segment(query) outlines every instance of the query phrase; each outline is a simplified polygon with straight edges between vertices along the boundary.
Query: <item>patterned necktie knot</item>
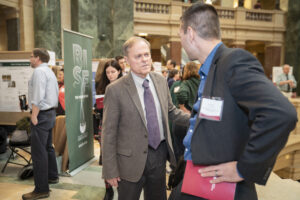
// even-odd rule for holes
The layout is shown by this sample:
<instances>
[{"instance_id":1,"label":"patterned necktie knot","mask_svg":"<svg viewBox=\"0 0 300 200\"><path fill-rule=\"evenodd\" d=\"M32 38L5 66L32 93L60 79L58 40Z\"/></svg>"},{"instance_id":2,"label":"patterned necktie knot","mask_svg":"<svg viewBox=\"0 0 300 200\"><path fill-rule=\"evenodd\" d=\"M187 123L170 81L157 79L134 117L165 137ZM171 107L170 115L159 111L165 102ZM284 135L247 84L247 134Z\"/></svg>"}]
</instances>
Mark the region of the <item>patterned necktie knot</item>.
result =
<instances>
[{"instance_id":1,"label":"patterned necktie knot","mask_svg":"<svg viewBox=\"0 0 300 200\"><path fill-rule=\"evenodd\" d=\"M147 79L145 79L142 85L144 88L149 88L149 80Z\"/></svg>"}]
</instances>

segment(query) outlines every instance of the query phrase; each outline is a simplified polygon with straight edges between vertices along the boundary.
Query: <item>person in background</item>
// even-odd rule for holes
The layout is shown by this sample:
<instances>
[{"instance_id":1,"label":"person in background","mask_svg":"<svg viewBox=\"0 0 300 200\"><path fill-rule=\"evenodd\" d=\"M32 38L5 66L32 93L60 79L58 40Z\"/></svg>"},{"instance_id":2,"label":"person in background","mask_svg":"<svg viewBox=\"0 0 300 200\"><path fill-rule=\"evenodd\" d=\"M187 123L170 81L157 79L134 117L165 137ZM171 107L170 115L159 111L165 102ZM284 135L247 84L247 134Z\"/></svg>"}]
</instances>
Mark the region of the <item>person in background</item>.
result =
<instances>
[{"instance_id":1,"label":"person in background","mask_svg":"<svg viewBox=\"0 0 300 200\"><path fill-rule=\"evenodd\" d=\"M105 94L106 87L111 83L115 81L119 78L122 77L122 70L120 66L116 60L109 60L111 61L107 61L104 65L104 67L99 84L97 84L96 89L96 94L98 95ZM104 199L105 200L112 200L114 195L113 189L111 185L106 182L105 181L106 189L106 193ZM100 117L99 130L99 135L98 139L101 144L101 130L102 123L103 109L99 110L95 112L98 112ZM102 164L102 154L101 145L100 146L100 151L99 164Z\"/></svg>"},{"instance_id":2,"label":"person in background","mask_svg":"<svg viewBox=\"0 0 300 200\"><path fill-rule=\"evenodd\" d=\"M115 59L119 64L122 69L122 73L124 77L127 73L125 70L126 68L126 61L124 57L122 56L116 56Z\"/></svg>"},{"instance_id":3,"label":"person in background","mask_svg":"<svg viewBox=\"0 0 300 200\"><path fill-rule=\"evenodd\" d=\"M179 108L178 102L176 97L176 93L179 91L181 83L182 83L182 77L180 76L179 80L174 82L171 87L170 89L170 93L172 101L172 103L177 107L175 108ZM173 148L176 161L178 164L177 154L178 148L176 142L174 141L174 137L176 137L173 132L174 132L173 123L172 121L169 121L170 134L172 139ZM169 173L168 186L167 190L168 189L169 191L172 187L173 179L174 179L176 166L172 164L171 164L169 169L167 166L167 173ZM184 68L183 67L182 73L184 72ZM186 127L185 128L186 130Z\"/></svg>"},{"instance_id":4,"label":"person in background","mask_svg":"<svg viewBox=\"0 0 300 200\"><path fill-rule=\"evenodd\" d=\"M168 84L169 88L171 88L174 82L178 81L180 78L180 74L178 70L176 69L171 69L173 70L169 71L169 75Z\"/></svg>"},{"instance_id":5,"label":"person in background","mask_svg":"<svg viewBox=\"0 0 300 200\"><path fill-rule=\"evenodd\" d=\"M96 101L93 107L93 112L94 110L93 117L93 123L94 135L94 139L98 141L99 133L99 128L100 118L102 118L102 113L98 112L100 111L97 107ZM95 76L95 92L97 96L96 90L102 78L104 66L106 62L110 61L110 59L104 58L102 58L101 60L100 58L97 69ZM100 115L101 113L101 116ZM100 163L100 160L99 161Z\"/></svg>"},{"instance_id":6,"label":"person in background","mask_svg":"<svg viewBox=\"0 0 300 200\"><path fill-rule=\"evenodd\" d=\"M58 106L56 109L56 113L57 117L59 115L65 115L65 96L64 79L64 70L63 68L58 72L57 81L58 79L59 93L58 99L59 97Z\"/></svg>"},{"instance_id":7,"label":"person in background","mask_svg":"<svg viewBox=\"0 0 300 200\"><path fill-rule=\"evenodd\" d=\"M166 66L169 71L175 69L176 65L176 61L170 59L169 61L168 59Z\"/></svg>"},{"instance_id":8,"label":"person in background","mask_svg":"<svg viewBox=\"0 0 300 200\"><path fill-rule=\"evenodd\" d=\"M162 72L162 76L164 76L167 80L168 76L168 71L165 69L163 69Z\"/></svg>"},{"instance_id":9,"label":"person in background","mask_svg":"<svg viewBox=\"0 0 300 200\"><path fill-rule=\"evenodd\" d=\"M196 63L194 62L188 62L184 68L183 79L178 90L175 94L179 108L185 112L187 113L191 113L192 111L193 105L197 97L197 93L200 82L200 77L198 73L199 68L198 68ZM175 123L172 130L174 141L174 151L177 161L179 160L180 156L183 156L184 150L185 148L183 144L183 140L185 136L188 128Z\"/></svg>"},{"instance_id":10,"label":"person in background","mask_svg":"<svg viewBox=\"0 0 300 200\"><path fill-rule=\"evenodd\" d=\"M276 80L276 83L281 92L285 95L284 96L288 97L288 98L292 96L292 90L297 87L297 82L292 74L289 74L290 70L290 66L287 64L286 64L282 67L283 73L278 76Z\"/></svg>"},{"instance_id":11,"label":"person in background","mask_svg":"<svg viewBox=\"0 0 300 200\"><path fill-rule=\"evenodd\" d=\"M212 5L200 3L195 3L184 12L181 18L181 23L179 31L182 46L185 50L190 60L198 60L203 64L199 71L201 81L198 90L198 95L192 111L189 128L184 139L185 152L183 156L189 165L203 165L207 167L196 169L201 177L206 177L210 179L210 184L215 184L215 188L220 182L229 182L236 183L236 188L232 188L235 192L234 199L243 200L257 200L257 195L255 189L255 183L265 185L279 153L286 143L290 132L294 129L297 122L297 113L293 105L288 101L265 75L263 68L258 60L251 54L243 49L235 48L227 48L221 41L221 33L218 13ZM205 198L186 194L182 182L171 192L170 199L193 200L201 200Z\"/></svg>"},{"instance_id":12,"label":"person in background","mask_svg":"<svg viewBox=\"0 0 300 200\"><path fill-rule=\"evenodd\" d=\"M28 85L28 104L31 111L31 155L33 163L34 182L35 186L34 190L32 192L22 195L22 200L31 200L45 198L49 197L50 193L49 187L49 183L58 183L59 180L55 152L52 143L52 129L55 124L56 114L55 109L58 104L58 86L57 79L52 70L48 67L49 55L46 49L41 48L37 48L32 51L30 58L30 62L34 70Z\"/></svg>"},{"instance_id":13,"label":"person in background","mask_svg":"<svg viewBox=\"0 0 300 200\"><path fill-rule=\"evenodd\" d=\"M190 113L191 113L193 105L195 101L197 96L197 92L200 82L200 77L198 73L199 68L195 62L188 62L184 68L183 80L180 86L180 90L176 93L176 97L178 102L179 108L185 112Z\"/></svg>"},{"instance_id":14,"label":"person in background","mask_svg":"<svg viewBox=\"0 0 300 200\"><path fill-rule=\"evenodd\" d=\"M104 101L104 110L102 139L103 159L103 166L102 175L105 180L118 189L118 193L119 199L126 200L139 200L143 188L144 192L144 199L155 200L166 200L166 161L168 157L171 163L175 163L172 144L169 131L168 120L181 122L184 126L188 124L189 116L178 109L172 104L167 83L165 79L159 74L155 72L151 72L151 65L152 61L150 51L151 47L148 41L140 37L131 37L123 44L123 50L125 58L131 69L130 73L126 76L109 85L106 89Z\"/></svg>"},{"instance_id":15,"label":"person in background","mask_svg":"<svg viewBox=\"0 0 300 200\"><path fill-rule=\"evenodd\" d=\"M170 71L174 70L176 66L176 61L170 59L170 60L167 61L166 67L168 71L168 76L167 81L171 80L170 79Z\"/></svg>"},{"instance_id":16,"label":"person in background","mask_svg":"<svg viewBox=\"0 0 300 200\"><path fill-rule=\"evenodd\" d=\"M256 0L258 1L255 3L253 7L255 8L253 9L261 9L261 4L260 0Z\"/></svg>"},{"instance_id":17,"label":"person in background","mask_svg":"<svg viewBox=\"0 0 300 200\"><path fill-rule=\"evenodd\" d=\"M63 86L64 84L64 69L62 68L58 71L57 78L59 88Z\"/></svg>"}]
</instances>

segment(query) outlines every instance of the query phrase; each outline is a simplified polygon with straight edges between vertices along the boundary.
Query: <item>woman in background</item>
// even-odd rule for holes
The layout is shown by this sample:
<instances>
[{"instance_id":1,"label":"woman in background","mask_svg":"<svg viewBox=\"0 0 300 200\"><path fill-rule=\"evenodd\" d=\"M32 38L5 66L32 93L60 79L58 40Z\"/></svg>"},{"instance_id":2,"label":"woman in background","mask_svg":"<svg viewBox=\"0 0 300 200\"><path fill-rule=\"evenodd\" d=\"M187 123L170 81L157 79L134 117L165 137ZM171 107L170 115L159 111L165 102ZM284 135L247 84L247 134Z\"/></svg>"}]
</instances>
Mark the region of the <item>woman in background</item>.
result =
<instances>
[{"instance_id":1,"label":"woman in background","mask_svg":"<svg viewBox=\"0 0 300 200\"><path fill-rule=\"evenodd\" d=\"M196 63L192 62L188 62L185 67L184 70L183 76L183 80L179 90L176 94L177 99L179 106L180 109L188 113L190 113L195 102L197 95L198 88L200 83L200 77L198 73L199 68L198 67Z\"/></svg>"},{"instance_id":2,"label":"woman in background","mask_svg":"<svg viewBox=\"0 0 300 200\"><path fill-rule=\"evenodd\" d=\"M182 81L178 90L179 91L175 93L177 101L179 108L185 112L190 113L191 113L193 106L194 103L197 97L197 93L200 82L200 77L198 73L199 68L198 67L196 63L192 62L188 62L184 68L183 77L182 76ZM175 149L174 147L174 151L176 159L179 160L179 157L182 156L184 152L183 139L186 134L187 128L179 125L175 123L172 128L172 132L174 133L174 144L177 148Z\"/></svg>"},{"instance_id":3,"label":"woman in background","mask_svg":"<svg viewBox=\"0 0 300 200\"><path fill-rule=\"evenodd\" d=\"M96 94L99 95L105 95L105 91L107 86L119 78L122 77L122 70L119 64L116 60L109 60L104 64L104 68L99 80L99 82L96 82ZM104 199L105 200L112 200L114 194L112 186L105 182L106 188L106 193ZM101 128L102 124L103 108L100 108L100 109L96 111L99 113L99 131L98 131L100 146L101 144ZM100 154L99 163L101 166L102 162L102 156L101 145L100 148ZM97 107L99 108L98 104Z\"/></svg>"},{"instance_id":4,"label":"woman in background","mask_svg":"<svg viewBox=\"0 0 300 200\"><path fill-rule=\"evenodd\" d=\"M65 96L64 79L64 70L63 68L59 70L57 76L58 83L59 89L59 97L58 106L56 110L56 114L57 116L60 115L65 115Z\"/></svg>"}]
</instances>

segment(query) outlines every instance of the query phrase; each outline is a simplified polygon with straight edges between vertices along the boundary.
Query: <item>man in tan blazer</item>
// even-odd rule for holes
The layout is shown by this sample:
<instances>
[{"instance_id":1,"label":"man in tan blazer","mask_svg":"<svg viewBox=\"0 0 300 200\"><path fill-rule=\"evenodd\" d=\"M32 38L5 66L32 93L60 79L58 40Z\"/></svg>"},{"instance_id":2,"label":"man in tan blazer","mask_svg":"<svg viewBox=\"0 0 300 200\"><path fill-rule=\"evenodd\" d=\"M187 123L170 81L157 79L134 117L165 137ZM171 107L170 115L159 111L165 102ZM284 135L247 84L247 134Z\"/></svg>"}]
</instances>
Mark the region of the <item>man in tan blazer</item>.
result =
<instances>
[{"instance_id":1,"label":"man in tan blazer","mask_svg":"<svg viewBox=\"0 0 300 200\"><path fill-rule=\"evenodd\" d=\"M166 186L165 173L166 161L169 157L171 164L175 164L175 159L168 124L168 119L187 126L189 122L189 115L184 113L176 108L172 103L167 83L163 76L151 71L151 60L150 45L145 39L138 37L132 37L124 43L123 48L126 61L131 66L131 72L126 76L109 85L106 90L104 104L103 128L102 137L103 161L103 178L111 185L118 188L119 199L138 200L140 196L142 189L144 189L144 200L166 200Z\"/></svg>"}]
</instances>

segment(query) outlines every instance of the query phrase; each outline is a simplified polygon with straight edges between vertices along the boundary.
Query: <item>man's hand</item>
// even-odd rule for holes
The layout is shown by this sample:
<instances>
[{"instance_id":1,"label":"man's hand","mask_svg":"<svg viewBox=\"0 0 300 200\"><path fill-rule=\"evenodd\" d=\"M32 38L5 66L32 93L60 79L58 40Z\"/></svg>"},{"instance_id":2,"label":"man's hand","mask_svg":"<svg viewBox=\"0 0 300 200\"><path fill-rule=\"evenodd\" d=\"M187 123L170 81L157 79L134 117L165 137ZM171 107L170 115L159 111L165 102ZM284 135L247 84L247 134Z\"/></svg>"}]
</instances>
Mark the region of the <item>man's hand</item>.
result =
<instances>
[{"instance_id":1,"label":"man's hand","mask_svg":"<svg viewBox=\"0 0 300 200\"><path fill-rule=\"evenodd\" d=\"M36 126L38 123L37 117L39 113L40 110L39 109L36 105L32 104L32 108L31 121L33 124L34 125Z\"/></svg>"},{"instance_id":2,"label":"man's hand","mask_svg":"<svg viewBox=\"0 0 300 200\"><path fill-rule=\"evenodd\" d=\"M116 177L118 178L106 179L106 180L111 186L118 187L118 182L122 181L121 180L120 177Z\"/></svg>"},{"instance_id":3,"label":"man's hand","mask_svg":"<svg viewBox=\"0 0 300 200\"><path fill-rule=\"evenodd\" d=\"M36 126L38 124L38 120L36 116L31 115L31 120L32 124Z\"/></svg>"},{"instance_id":4,"label":"man's hand","mask_svg":"<svg viewBox=\"0 0 300 200\"><path fill-rule=\"evenodd\" d=\"M289 84L292 89L294 86L294 82L291 80L289 80L288 84Z\"/></svg>"},{"instance_id":5,"label":"man's hand","mask_svg":"<svg viewBox=\"0 0 300 200\"><path fill-rule=\"evenodd\" d=\"M179 108L184 112L188 114L192 114L191 113L188 109L185 108L184 104L179 104Z\"/></svg>"},{"instance_id":6,"label":"man's hand","mask_svg":"<svg viewBox=\"0 0 300 200\"><path fill-rule=\"evenodd\" d=\"M232 161L234 162L229 162L217 165L210 166L205 168L199 169L199 173L200 173L202 177L217 177L211 181L212 184L216 183L225 182L239 182L243 180L244 179L240 177L237 171L237 161Z\"/></svg>"}]
</instances>

